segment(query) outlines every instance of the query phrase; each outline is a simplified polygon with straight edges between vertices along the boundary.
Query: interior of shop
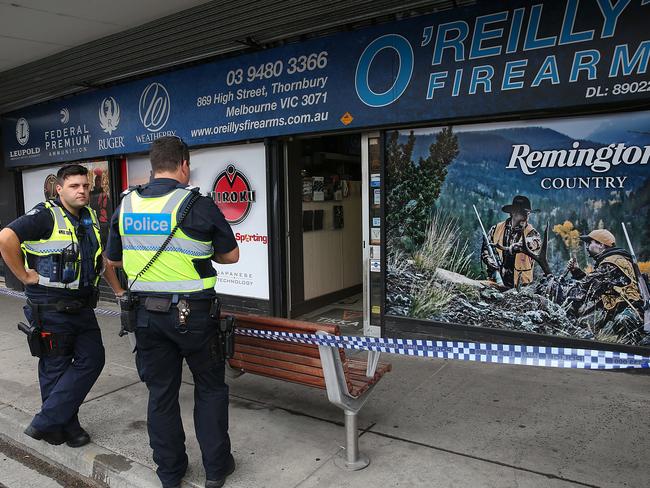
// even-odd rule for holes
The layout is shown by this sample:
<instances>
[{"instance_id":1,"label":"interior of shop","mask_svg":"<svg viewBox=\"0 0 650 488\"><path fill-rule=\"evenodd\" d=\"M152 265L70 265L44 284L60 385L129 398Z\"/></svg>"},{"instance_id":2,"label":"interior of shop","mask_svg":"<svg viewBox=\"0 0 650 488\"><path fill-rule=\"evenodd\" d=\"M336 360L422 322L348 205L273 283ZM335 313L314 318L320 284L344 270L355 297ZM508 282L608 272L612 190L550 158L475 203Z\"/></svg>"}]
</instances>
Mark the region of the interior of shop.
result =
<instances>
[{"instance_id":1,"label":"interior of shop","mask_svg":"<svg viewBox=\"0 0 650 488\"><path fill-rule=\"evenodd\" d=\"M289 253L288 266L290 297L289 309L291 317L317 322L336 324L352 333L363 331L362 289L362 238L361 143L359 134L335 136L296 138L286 143L288 202Z\"/></svg>"}]
</instances>

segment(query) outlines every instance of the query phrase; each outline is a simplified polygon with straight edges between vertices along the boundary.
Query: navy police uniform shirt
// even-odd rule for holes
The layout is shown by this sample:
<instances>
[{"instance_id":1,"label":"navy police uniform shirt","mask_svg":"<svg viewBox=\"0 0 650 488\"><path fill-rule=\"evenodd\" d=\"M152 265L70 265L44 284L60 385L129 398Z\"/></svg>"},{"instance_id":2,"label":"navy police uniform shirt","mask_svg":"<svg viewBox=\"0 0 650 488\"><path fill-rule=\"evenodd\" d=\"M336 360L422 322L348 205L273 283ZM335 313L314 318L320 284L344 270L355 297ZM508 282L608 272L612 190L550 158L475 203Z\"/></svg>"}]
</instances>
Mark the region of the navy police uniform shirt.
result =
<instances>
[{"instance_id":1,"label":"navy police uniform shirt","mask_svg":"<svg viewBox=\"0 0 650 488\"><path fill-rule=\"evenodd\" d=\"M81 254L81 269L79 290L61 288L45 287L41 285L26 285L25 294L32 299L38 299L42 297L70 297L77 298L91 295L93 288L93 283L96 277L96 263L94 258L99 245L92 227L92 217L86 208L80 209L80 214L78 218L66 210L57 198L54 203L61 207L70 221L75 227ZM47 239L51 236L54 226L54 221L51 211L45 207L45 203L41 202L26 214L13 221L7 226L15 232L20 242ZM27 255L28 268L36 269L38 257Z\"/></svg>"},{"instance_id":2,"label":"navy police uniform shirt","mask_svg":"<svg viewBox=\"0 0 650 488\"><path fill-rule=\"evenodd\" d=\"M222 213L213 201L205 196L197 200L180 226L180 228L185 234L194 239L204 241L211 241L216 254L225 254L236 248L237 244L231 228ZM112 216L108 240L106 248L106 257L112 261L122 261L122 244L119 229L119 221L120 207L118 207ZM145 197L152 197L165 195L176 188L188 188L175 179L165 178L154 178L148 184L138 189L139 194ZM206 278L216 274L210 260L195 261L195 265L201 277ZM215 291L212 289L190 294L192 298L207 298L215 296ZM145 293L139 292L138 295L165 295L161 293ZM184 210L182 205L178 212L180 213Z\"/></svg>"}]
</instances>

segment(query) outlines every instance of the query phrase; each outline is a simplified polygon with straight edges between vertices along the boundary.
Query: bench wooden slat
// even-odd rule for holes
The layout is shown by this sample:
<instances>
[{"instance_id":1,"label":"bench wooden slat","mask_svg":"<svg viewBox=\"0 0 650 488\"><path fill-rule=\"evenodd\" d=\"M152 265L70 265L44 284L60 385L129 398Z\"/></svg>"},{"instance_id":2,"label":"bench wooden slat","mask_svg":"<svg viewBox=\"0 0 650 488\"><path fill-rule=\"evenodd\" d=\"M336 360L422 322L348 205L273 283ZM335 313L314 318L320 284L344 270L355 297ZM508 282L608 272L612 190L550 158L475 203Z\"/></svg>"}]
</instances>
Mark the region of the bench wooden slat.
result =
<instances>
[{"instance_id":1,"label":"bench wooden slat","mask_svg":"<svg viewBox=\"0 0 650 488\"><path fill-rule=\"evenodd\" d=\"M230 359L229 361L231 366L236 369L278 379L283 379L287 381L323 389L325 388L325 380L321 377L317 377L297 372L291 372L245 361L237 359Z\"/></svg>"},{"instance_id":2,"label":"bench wooden slat","mask_svg":"<svg viewBox=\"0 0 650 488\"><path fill-rule=\"evenodd\" d=\"M282 361L320 368L321 368L321 359L282 351L272 350L267 347L261 346L253 346L241 344L236 348L236 352L245 355L264 357Z\"/></svg>"},{"instance_id":3,"label":"bench wooden slat","mask_svg":"<svg viewBox=\"0 0 650 488\"><path fill-rule=\"evenodd\" d=\"M294 362L279 360L261 356L249 354L244 354L235 352L234 358L244 361L270 367L276 370L281 370L289 372L295 372L320 377L325 377L321 367L316 367L300 364Z\"/></svg>"},{"instance_id":4,"label":"bench wooden slat","mask_svg":"<svg viewBox=\"0 0 650 488\"><path fill-rule=\"evenodd\" d=\"M346 364L347 368L352 372L360 371L365 377L366 366L366 362L364 361L353 359L348 358ZM379 375L378 379L386 373L391 371L392 367L390 363L385 363L379 362L376 369L375 376Z\"/></svg>"},{"instance_id":5,"label":"bench wooden slat","mask_svg":"<svg viewBox=\"0 0 650 488\"><path fill-rule=\"evenodd\" d=\"M367 367L365 361L348 358L346 363L343 364L346 371L346 378L349 392L354 396L358 396L365 392L370 387L380 380L383 375L391 369L391 365L387 363L378 363L375 373L371 378L367 377L366 374Z\"/></svg>"},{"instance_id":6,"label":"bench wooden slat","mask_svg":"<svg viewBox=\"0 0 650 488\"><path fill-rule=\"evenodd\" d=\"M376 375L370 378L365 376L365 372L356 374L348 371L347 376L352 382L362 383L371 385L379 381L383 375Z\"/></svg>"},{"instance_id":7,"label":"bench wooden slat","mask_svg":"<svg viewBox=\"0 0 650 488\"><path fill-rule=\"evenodd\" d=\"M317 345L303 345L287 342L277 341L270 339L264 339L245 336L236 336L236 350L240 343L241 344L262 347L305 356L316 358L320 358L320 354Z\"/></svg>"}]
</instances>

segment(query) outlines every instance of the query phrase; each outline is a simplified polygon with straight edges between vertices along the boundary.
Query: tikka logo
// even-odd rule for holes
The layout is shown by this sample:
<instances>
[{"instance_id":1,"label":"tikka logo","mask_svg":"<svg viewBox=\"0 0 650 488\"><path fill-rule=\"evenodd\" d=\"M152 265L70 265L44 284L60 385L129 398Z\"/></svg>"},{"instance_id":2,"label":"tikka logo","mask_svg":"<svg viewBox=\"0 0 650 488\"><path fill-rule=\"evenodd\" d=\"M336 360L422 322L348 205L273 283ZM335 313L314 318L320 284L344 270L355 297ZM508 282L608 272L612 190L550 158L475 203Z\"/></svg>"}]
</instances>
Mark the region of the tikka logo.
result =
<instances>
[{"instance_id":1,"label":"tikka logo","mask_svg":"<svg viewBox=\"0 0 650 488\"><path fill-rule=\"evenodd\" d=\"M29 136L30 130L28 121L24 118L20 117L17 121L16 126L16 134L17 142L22 146L26 145L29 140Z\"/></svg>"},{"instance_id":2,"label":"tikka logo","mask_svg":"<svg viewBox=\"0 0 650 488\"><path fill-rule=\"evenodd\" d=\"M59 184L55 174L49 174L44 181L44 195L46 200L51 200L57 197L58 194L55 187Z\"/></svg>"},{"instance_id":3,"label":"tikka logo","mask_svg":"<svg viewBox=\"0 0 650 488\"><path fill-rule=\"evenodd\" d=\"M151 132L156 132L160 130L165 126L170 114L170 100L169 95L165 87L161 83L153 82L144 89L139 100L139 114L141 122L146 129Z\"/></svg>"},{"instance_id":4,"label":"tikka logo","mask_svg":"<svg viewBox=\"0 0 650 488\"><path fill-rule=\"evenodd\" d=\"M125 235L169 235L171 230L171 214L141 213L124 213L122 222Z\"/></svg>"},{"instance_id":5,"label":"tikka logo","mask_svg":"<svg viewBox=\"0 0 650 488\"><path fill-rule=\"evenodd\" d=\"M244 221L250 212L252 205L255 201L255 193L246 177L241 171L237 170L233 164L229 164L226 169L217 176L213 186L213 191L209 194L222 212L229 224L238 224Z\"/></svg>"},{"instance_id":6,"label":"tikka logo","mask_svg":"<svg viewBox=\"0 0 650 488\"><path fill-rule=\"evenodd\" d=\"M103 130L105 132L111 135L113 131L117 130L117 127L120 121L120 109L118 104L114 97L106 97L101 103L99 109L99 118L100 126Z\"/></svg>"}]
</instances>

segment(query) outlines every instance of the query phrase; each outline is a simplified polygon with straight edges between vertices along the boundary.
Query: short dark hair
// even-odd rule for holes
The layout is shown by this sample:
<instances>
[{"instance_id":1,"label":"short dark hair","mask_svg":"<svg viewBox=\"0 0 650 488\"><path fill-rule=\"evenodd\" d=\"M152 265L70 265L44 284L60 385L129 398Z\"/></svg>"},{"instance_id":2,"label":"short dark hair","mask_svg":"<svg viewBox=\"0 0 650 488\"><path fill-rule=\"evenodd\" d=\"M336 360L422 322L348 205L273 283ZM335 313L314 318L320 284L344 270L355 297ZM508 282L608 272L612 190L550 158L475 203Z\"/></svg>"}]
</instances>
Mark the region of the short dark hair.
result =
<instances>
[{"instance_id":1,"label":"short dark hair","mask_svg":"<svg viewBox=\"0 0 650 488\"><path fill-rule=\"evenodd\" d=\"M80 164L69 164L60 168L57 173L57 181L59 185L63 186L65 179L71 176L79 175L88 176L88 169Z\"/></svg>"},{"instance_id":2,"label":"short dark hair","mask_svg":"<svg viewBox=\"0 0 650 488\"><path fill-rule=\"evenodd\" d=\"M151 144L150 153L150 159L152 171L156 173L168 171L175 171L181 164L185 160L189 162L189 151L188 147L180 137L174 136L165 136L157 139Z\"/></svg>"}]
</instances>

